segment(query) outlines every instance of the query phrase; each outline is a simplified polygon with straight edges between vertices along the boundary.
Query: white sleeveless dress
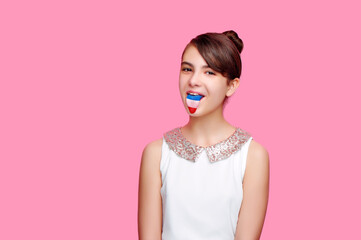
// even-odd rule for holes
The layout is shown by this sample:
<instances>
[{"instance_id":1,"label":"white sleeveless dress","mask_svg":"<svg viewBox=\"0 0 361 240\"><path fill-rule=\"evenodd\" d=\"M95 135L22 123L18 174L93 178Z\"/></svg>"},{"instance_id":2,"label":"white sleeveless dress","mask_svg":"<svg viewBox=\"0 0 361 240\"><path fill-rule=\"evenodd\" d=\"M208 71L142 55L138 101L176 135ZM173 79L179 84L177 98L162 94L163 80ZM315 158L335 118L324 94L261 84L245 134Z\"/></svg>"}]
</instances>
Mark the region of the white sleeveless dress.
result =
<instances>
[{"instance_id":1,"label":"white sleeveless dress","mask_svg":"<svg viewBox=\"0 0 361 240\"><path fill-rule=\"evenodd\" d=\"M234 240L239 212L243 197L242 181L244 176L249 145L253 138L249 133L237 127L235 132L228 138L214 145L207 147L202 147L191 143L183 136L179 127L178 127L163 134L162 154L160 165L162 180L161 194L162 198L163 221L162 226L162 240Z\"/></svg>"}]
</instances>

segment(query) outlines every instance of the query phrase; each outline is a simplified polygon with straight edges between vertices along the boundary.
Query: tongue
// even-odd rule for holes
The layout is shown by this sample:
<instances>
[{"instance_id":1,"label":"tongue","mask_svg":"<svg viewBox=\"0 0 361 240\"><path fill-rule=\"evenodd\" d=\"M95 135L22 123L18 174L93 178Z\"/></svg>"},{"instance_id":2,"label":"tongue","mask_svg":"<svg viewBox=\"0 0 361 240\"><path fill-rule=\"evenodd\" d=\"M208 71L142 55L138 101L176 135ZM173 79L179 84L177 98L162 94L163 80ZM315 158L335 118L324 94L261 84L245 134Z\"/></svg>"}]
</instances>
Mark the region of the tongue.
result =
<instances>
[{"instance_id":1,"label":"tongue","mask_svg":"<svg viewBox=\"0 0 361 240\"><path fill-rule=\"evenodd\" d=\"M188 94L187 97L186 101L187 103L188 108L190 112L190 113L194 113L196 111L199 104L199 102L202 98L204 96L196 95L196 96Z\"/></svg>"}]
</instances>

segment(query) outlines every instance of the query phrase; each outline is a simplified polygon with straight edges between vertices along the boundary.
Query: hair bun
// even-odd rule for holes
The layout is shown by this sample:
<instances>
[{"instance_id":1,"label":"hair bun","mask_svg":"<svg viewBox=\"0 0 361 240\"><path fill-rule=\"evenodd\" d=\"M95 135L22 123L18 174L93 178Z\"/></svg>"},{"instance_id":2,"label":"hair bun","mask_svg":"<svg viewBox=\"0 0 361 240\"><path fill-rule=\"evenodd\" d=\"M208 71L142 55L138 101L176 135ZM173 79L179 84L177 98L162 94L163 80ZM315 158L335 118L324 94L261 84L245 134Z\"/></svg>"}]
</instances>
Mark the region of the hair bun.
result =
<instances>
[{"instance_id":1,"label":"hair bun","mask_svg":"<svg viewBox=\"0 0 361 240\"><path fill-rule=\"evenodd\" d=\"M228 31L223 32L223 34L227 36L235 45L237 48L240 54L242 52L243 48L244 44L243 46L243 41L239 38L237 33L235 31L231 30Z\"/></svg>"}]
</instances>

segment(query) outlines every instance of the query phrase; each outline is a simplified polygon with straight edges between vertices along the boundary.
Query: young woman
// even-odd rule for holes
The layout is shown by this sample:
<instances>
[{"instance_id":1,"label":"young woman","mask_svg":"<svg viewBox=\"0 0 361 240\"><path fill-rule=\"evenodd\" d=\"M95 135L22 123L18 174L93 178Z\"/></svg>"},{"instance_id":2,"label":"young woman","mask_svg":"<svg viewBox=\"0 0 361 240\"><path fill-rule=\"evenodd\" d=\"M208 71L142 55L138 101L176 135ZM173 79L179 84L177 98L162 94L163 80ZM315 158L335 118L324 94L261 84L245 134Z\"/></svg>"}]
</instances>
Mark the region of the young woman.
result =
<instances>
[{"instance_id":1,"label":"young woman","mask_svg":"<svg viewBox=\"0 0 361 240\"><path fill-rule=\"evenodd\" d=\"M260 238L267 209L269 186L269 159L267 150L253 139L250 133L227 122L222 114L227 99L234 94L239 86L241 71L241 63L240 54L243 48L243 42L233 30L222 33L208 33L200 35L190 41L183 52L179 80L179 91L189 119L186 125L172 129L163 134L162 138L149 143L145 148L142 155L139 180L138 231L140 240L254 240Z\"/></svg>"}]
</instances>

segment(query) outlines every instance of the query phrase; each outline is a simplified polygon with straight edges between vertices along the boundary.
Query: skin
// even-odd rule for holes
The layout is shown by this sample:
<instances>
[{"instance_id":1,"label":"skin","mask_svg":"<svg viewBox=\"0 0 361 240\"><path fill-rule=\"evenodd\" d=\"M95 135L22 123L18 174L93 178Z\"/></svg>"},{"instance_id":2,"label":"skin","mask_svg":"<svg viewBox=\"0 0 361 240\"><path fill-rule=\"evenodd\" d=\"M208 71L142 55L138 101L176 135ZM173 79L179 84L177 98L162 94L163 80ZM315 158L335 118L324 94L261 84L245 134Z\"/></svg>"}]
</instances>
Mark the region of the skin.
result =
<instances>
[{"instance_id":1,"label":"skin","mask_svg":"<svg viewBox=\"0 0 361 240\"><path fill-rule=\"evenodd\" d=\"M183 136L196 145L207 147L221 141L229 137L236 129L224 119L223 112L223 101L226 95L229 97L234 94L239 85L239 79L235 78L228 85L226 78L220 73L210 69L205 61L193 45L188 45L183 56L179 77L179 89L182 101L189 116L189 122L181 129ZM250 144L247 158L246 169L243 181L243 190L244 194L240 211L239 212L235 240L256 240L260 238L263 226L267 208L269 189L269 156L267 150L260 144L253 140ZM162 137L146 145L143 151L140 169L139 182L138 217L138 232L140 240L156 239L161 240L162 224L162 200L160 192L162 184L161 179L160 166L162 142ZM202 93L205 97L201 101L196 112L192 114L189 111L186 102L186 93L189 89L195 91Z\"/></svg>"}]
</instances>

